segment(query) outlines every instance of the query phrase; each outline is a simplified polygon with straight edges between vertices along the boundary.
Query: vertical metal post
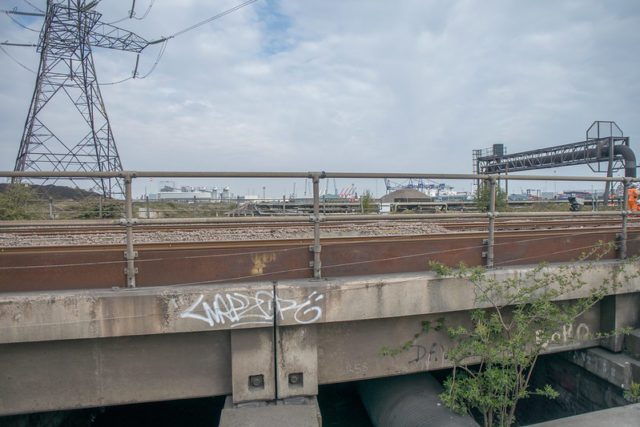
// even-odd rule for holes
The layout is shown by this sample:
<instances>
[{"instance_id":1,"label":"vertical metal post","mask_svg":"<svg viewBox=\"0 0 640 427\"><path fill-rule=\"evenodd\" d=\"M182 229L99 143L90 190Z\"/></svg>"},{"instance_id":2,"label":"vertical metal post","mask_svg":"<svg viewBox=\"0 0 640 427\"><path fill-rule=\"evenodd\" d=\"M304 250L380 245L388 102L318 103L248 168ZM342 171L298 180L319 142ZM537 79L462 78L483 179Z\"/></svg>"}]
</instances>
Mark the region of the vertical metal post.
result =
<instances>
[{"instance_id":1,"label":"vertical metal post","mask_svg":"<svg viewBox=\"0 0 640 427\"><path fill-rule=\"evenodd\" d=\"M626 178L623 183L623 201L621 209L622 219L622 223L620 236L619 251L619 259L626 259L627 253L627 218L630 213L628 210L628 191L630 183Z\"/></svg>"},{"instance_id":2,"label":"vertical metal post","mask_svg":"<svg viewBox=\"0 0 640 427\"><path fill-rule=\"evenodd\" d=\"M320 230L319 226L320 222L320 207L319 184L320 178L324 177L324 172L321 174L315 173L311 174L313 185L313 213L312 220L314 224L314 244L309 248L313 252L314 258L311 263L313 268L313 275L314 279L321 279L321 260L320 255L321 251L320 240Z\"/></svg>"},{"instance_id":3,"label":"vertical metal post","mask_svg":"<svg viewBox=\"0 0 640 427\"><path fill-rule=\"evenodd\" d=\"M197 200L195 195L193 198L193 216L194 218L197 217Z\"/></svg>"},{"instance_id":4,"label":"vertical metal post","mask_svg":"<svg viewBox=\"0 0 640 427\"><path fill-rule=\"evenodd\" d=\"M125 215L126 237L126 248L125 257L127 264L125 271L127 282L127 288L136 288L136 282L135 277L138 271L135 266L134 261L138 254L133 249L133 210L132 191L131 187L132 181L132 176L128 174L124 177L125 185Z\"/></svg>"},{"instance_id":5,"label":"vertical metal post","mask_svg":"<svg viewBox=\"0 0 640 427\"><path fill-rule=\"evenodd\" d=\"M494 264L494 244L495 222L496 213L495 209L496 199L496 176L489 176L490 187L490 191L489 210L488 214L489 220L489 224L487 250L487 267L492 268Z\"/></svg>"},{"instance_id":6,"label":"vertical metal post","mask_svg":"<svg viewBox=\"0 0 640 427\"><path fill-rule=\"evenodd\" d=\"M149 219L150 219L150 206L149 197L147 194L146 199L146 218Z\"/></svg>"},{"instance_id":7,"label":"vertical metal post","mask_svg":"<svg viewBox=\"0 0 640 427\"><path fill-rule=\"evenodd\" d=\"M53 208L53 200L50 196L49 199L49 213L50 219L54 219Z\"/></svg>"},{"instance_id":8,"label":"vertical metal post","mask_svg":"<svg viewBox=\"0 0 640 427\"><path fill-rule=\"evenodd\" d=\"M99 198L99 218L101 219L103 216L103 199L102 194Z\"/></svg>"}]
</instances>

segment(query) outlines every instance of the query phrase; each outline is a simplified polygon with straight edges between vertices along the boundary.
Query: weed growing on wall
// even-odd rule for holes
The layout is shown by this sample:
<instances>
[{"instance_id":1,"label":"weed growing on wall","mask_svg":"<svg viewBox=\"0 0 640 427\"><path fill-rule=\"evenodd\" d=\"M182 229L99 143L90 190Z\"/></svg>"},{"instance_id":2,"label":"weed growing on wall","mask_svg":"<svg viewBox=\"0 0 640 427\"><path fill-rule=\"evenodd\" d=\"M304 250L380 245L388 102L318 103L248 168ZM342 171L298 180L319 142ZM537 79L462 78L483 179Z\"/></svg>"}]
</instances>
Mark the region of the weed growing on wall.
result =
<instances>
[{"instance_id":1,"label":"weed growing on wall","mask_svg":"<svg viewBox=\"0 0 640 427\"><path fill-rule=\"evenodd\" d=\"M638 383L632 382L632 383L629 390L625 390L624 393L624 397L628 400L635 403L640 403L640 384Z\"/></svg>"},{"instance_id":2,"label":"weed growing on wall","mask_svg":"<svg viewBox=\"0 0 640 427\"><path fill-rule=\"evenodd\" d=\"M615 247L611 244L601 244L591 252L583 255L576 263L552 267L542 264L522 275L516 275L504 280L497 280L494 275L482 268L468 268L461 264L455 270L433 261L430 267L440 275L455 277L472 282L475 293L475 306L480 308L471 311L471 327L448 327L447 331L454 344L448 352L448 359L454 364L454 369L443 385L445 390L440 396L445 405L459 413L480 413L485 426L511 426L515 421L515 410L519 401L535 394L555 398L559 394L549 385L533 390L529 388L532 372L540 355L555 344L560 344L558 331L572 324L607 295L615 292L622 283L635 279L639 276L636 259L618 263L601 285L586 291L584 277L594 271L597 261ZM382 347L381 355L394 355L409 349L419 337L435 326L423 321L422 327L410 341L396 348ZM629 333L631 328L607 333L574 335L569 339L582 340L605 338L620 333ZM439 319L436 329L445 328L444 319ZM588 296L576 299L571 295L578 292Z\"/></svg>"}]
</instances>

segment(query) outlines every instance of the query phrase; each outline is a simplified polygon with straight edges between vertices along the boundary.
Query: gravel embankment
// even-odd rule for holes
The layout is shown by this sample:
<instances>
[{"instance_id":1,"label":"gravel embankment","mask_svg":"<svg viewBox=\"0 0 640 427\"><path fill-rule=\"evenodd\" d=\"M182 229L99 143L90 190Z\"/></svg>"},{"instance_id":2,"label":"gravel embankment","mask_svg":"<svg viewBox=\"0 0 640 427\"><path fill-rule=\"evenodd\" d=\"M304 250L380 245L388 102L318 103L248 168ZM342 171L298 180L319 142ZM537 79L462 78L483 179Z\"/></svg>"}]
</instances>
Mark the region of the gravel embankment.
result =
<instances>
[{"instance_id":1,"label":"gravel embankment","mask_svg":"<svg viewBox=\"0 0 640 427\"><path fill-rule=\"evenodd\" d=\"M194 230L176 230L146 231L141 228L134 230L134 244L150 243L181 242L234 241L308 239L313 238L313 228L309 225L282 227L257 225L253 226L249 225L235 228L205 228ZM64 234L50 233L44 232L38 235L23 235L19 233L0 233L0 247L70 246L125 244L125 233L108 233ZM420 235L447 232L445 228L438 225L421 222L381 222L376 223L350 224L340 224L321 228L321 237L360 237Z\"/></svg>"}]
</instances>

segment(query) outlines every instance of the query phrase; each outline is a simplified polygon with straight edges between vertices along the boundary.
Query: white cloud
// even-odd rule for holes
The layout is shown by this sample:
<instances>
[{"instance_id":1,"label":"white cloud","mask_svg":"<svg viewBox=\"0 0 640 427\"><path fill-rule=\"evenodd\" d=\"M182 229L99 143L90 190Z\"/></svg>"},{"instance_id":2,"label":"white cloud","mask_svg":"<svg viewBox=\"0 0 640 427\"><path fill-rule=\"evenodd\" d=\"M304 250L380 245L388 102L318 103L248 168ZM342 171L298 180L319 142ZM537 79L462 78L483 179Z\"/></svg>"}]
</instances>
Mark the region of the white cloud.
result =
<instances>
[{"instance_id":1,"label":"white cloud","mask_svg":"<svg viewBox=\"0 0 640 427\"><path fill-rule=\"evenodd\" d=\"M510 153L580 140L593 120L614 120L633 138L640 133L638 114L640 62L636 51L640 41L640 9L637 2L528 2L491 1L339 2L261 1L170 40L157 68L149 77L101 88L124 166L129 169L164 170L261 170L396 171L471 173L471 149L487 147L496 142L505 142ZM35 78L1 53L0 62L5 77L0 84L0 138L1 169L12 169ZM169 35L239 3L231 1L213 3L193 0L182 2L156 2L146 19L118 23L150 40ZM99 79L103 82L122 80L131 74L136 58L132 53L95 51ZM38 36L4 18L0 38L15 41L36 40ZM127 15L126 6L102 1L98 7L107 22ZM139 74L150 71L161 45L154 45L140 55ZM10 52L35 69L37 62L35 49L11 48ZM138 17L149 3L137 2Z\"/></svg>"}]
</instances>

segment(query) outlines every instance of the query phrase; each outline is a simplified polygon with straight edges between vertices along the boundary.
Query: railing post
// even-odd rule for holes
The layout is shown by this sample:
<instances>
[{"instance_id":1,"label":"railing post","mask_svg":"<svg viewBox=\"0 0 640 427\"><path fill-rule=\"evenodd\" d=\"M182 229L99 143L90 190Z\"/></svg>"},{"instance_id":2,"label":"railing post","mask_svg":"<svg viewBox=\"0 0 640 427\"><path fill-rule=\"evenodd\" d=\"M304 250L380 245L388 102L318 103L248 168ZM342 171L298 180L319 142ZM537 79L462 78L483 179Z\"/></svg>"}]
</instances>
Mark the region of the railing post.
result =
<instances>
[{"instance_id":1,"label":"railing post","mask_svg":"<svg viewBox=\"0 0 640 427\"><path fill-rule=\"evenodd\" d=\"M627 253L627 218L630 213L628 210L628 191L630 182L627 178L623 182L623 201L621 209L622 219L622 223L620 236L619 249L619 259L626 259Z\"/></svg>"},{"instance_id":2,"label":"railing post","mask_svg":"<svg viewBox=\"0 0 640 427\"><path fill-rule=\"evenodd\" d=\"M125 271L127 282L127 288L136 288L136 275L138 271L135 266L134 261L137 256L137 252L133 250L133 224L134 226L133 212L132 189L131 190L132 178L132 174L126 174L124 179L125 183L125 218L124 222L126 227L126 246L125 257L127 264Z\"/></svg>"},{"instance_id":3,"label":"railing post","mask_svg":"<svg viewBox=\"0 0 640 427\"><path fill-rule=\"evenodd\" d=\"M313 275L314 279L321 279L321 260L320 255L321 251L320 240L320 207L319 184L319 180L325 176L324 172L320 173L310 173L310 178L312 179L313 187L313 214L311 218L314 224L314 244L309 248L313 253L314 257L313 261L310 263L313 268Z\"/></svg>"},{"instance_id":4,"label":"railing post","mask_svg":"<svg viewBox=\"0 0 640 427\"><path fill-rule=\"evenodd\" d=\"M494 244L495 222L496 212L495 208L496 202L496 185L497 181L495 176L489 176L490 189L488 214L489 220L488 241L487 246L487 268L492 268L494 265Z\"/></svg>"}]
</instances>

